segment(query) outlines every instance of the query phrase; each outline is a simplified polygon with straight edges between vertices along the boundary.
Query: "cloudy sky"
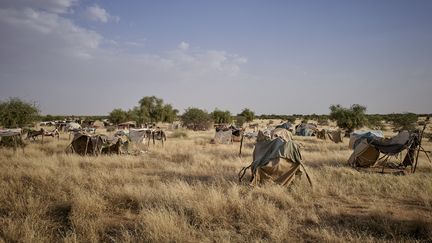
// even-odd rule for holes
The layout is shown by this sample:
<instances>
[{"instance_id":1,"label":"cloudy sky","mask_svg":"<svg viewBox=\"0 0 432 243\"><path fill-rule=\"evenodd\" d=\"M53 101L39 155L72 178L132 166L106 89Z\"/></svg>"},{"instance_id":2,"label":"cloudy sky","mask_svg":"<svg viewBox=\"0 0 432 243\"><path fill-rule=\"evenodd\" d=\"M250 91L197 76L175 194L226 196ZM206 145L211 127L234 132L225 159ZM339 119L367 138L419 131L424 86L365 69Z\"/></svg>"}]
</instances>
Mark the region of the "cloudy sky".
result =
<instances>
[{"instance_id":1,"label":"cloudy sky","mask_svg":"<svg viewBox=\"0 0 432 243\"><path fill-rule=\"evenodd\" d=\"M366 105L369 113L414 112L430 113L432 101L432 1L253 1L200 1L30 0L0 0L0 100L15 97L37 103L43 114L105 114L115 108L131 109L144 96L157 95L181 111L188 107L198 107L211 111L216 107L236 113L245 107L253 108L258 114L327 113L331 104L350 105L356 103Z\"/></svg>"}]
</instances>

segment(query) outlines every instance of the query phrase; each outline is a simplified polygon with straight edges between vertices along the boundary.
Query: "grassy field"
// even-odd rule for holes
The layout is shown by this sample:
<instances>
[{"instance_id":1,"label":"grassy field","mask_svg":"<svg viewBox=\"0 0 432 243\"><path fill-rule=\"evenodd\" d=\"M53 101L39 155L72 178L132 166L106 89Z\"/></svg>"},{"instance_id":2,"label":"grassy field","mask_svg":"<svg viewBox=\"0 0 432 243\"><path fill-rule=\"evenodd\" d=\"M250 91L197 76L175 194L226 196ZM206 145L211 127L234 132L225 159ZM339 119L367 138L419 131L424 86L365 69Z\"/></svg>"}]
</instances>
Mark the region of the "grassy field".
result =
<instances>
[{"instance_id":1,"label":"grassy field","mask_svg":"<svg viewBox=\"0 0 432 243\"><path fill-rule=\"evenodd\" d=\"M253 141L246 142L242 158L237 157L239 144L217 145L208 143L215 133L186 131L168 134L168 140L163 148L159 145L151 146L146 152L134 155L87 157L65 154L64 150L70 141L67 134L62 134L60 140L45 138L44 144L33 142L26 147L24 152L0 149L0 239L6 242L148 242L259 242L263 241L276 242L341 242L352 241L357 242L432 241L432 167L424 155L420 155L419 167L414 175L400 176L361 173L347 166L346 162L351 152L348 148L348 139L342 145L310 138L294 136L295 140L303 145L302 154L315 186L311 188L304 177L288 188L272 185L251 188L246 182L238 184L237 172L252 161ZM432 150L432 143L424 141L426 150Z\"/></svg>"}]
</instances>

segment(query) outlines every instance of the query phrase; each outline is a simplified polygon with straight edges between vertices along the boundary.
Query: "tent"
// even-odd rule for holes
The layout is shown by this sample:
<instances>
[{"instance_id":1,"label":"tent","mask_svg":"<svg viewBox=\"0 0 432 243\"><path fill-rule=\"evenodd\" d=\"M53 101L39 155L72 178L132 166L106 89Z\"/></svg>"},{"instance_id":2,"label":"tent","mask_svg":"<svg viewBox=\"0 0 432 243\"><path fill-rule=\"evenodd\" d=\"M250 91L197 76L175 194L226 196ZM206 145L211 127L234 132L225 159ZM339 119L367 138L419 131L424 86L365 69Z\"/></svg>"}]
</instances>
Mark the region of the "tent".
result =
<instances>
[{"instance_id":1,"label":"tent","mask_svg":"<svg viewBox=\"0 0 432 243\"><path fill-rule=\"evenodd\" d=\"M131 141L131 142L136 143L143 143L145 142L145 138L148 137L148 133L151 133L151 130L146 128L139 129L135 129L131 128L130 127L128 136Z\"/></svg>"},{"instance_id":2,"label":"tent","mask_svg":"<svg viewBox=\"0 0 432 243\"><path fill-rule=\"evenodd\" d=\"M342 132L339 130L336 130L332 131L328 131L327 133L327 137L328 135L329 139L335 143L339 143L343 142L342 137Z\"/></svg>"},{"instance_id":3,"label":"tent","mask_svg":"<svg viewBox=\"0 0 432 243\"><path fill-rule=\"evenodd\" d=\"M292 129L292 125L293 126L290 122L285 122L287 123L283 123L276 126L276 128L283 128L288 130Z\"/></svg>"},{"instance_id":4,"label":"tent","mask_svg":"<svg viewBox=\"0 0 432 243\"><path fill-rule=\"evenodd\" d=\"M218 144L228 144L232 143L232 139L233 135L232 134L232 130L230 129L225 131L221 130L217 131L215 134L214 138L214 142Z\"/></svg>"},{"instance_id":5,"label":"tent","mask_svg":"<svg viewBox=\"0 0 432 243\"><path fill-rule=\"evenodd\" d=\"M240 182L247 171L250 167L252 176L250 181L252 185L259 185L267 183L274 183L286 186L289 186L294 180L296 175L301 175L300 167L302 168L312 186L312 183L308 175L302 162L302 157L300 152L299 145L292 141L286 141L279 137L272 140L258 142L255 146L253 153L253 162L248 166L243 168L239 173Z\"/></svg>"},{"instance_id":6,"label":"tent","mask_svg":"<svg viewBox=\"0 0 432 243\"><path fill-rule=\"evenodd\" d=\"M302 123L296 126L296 135L303 136L314 136L315 134L316 129L317 131L317 127L315 124L309 123Z\"/></svg>"},{"instance_id":7,"label":"tent","mask_svg":"<svg viewBox=\"0 0 432 243\"><path fill-rule=\"evenodd\" d=\"M104 128L104 122L100 121L101 120L97 120L92 123L92 127L97 128Z\"/></svg>"},{"instance_id":8,"label":"tent","mask_svg":"<svg viewBox=\"0 0 432 243\"><path fill-rule=\"evenodd\" d=\"M284 128L277 128L271 131L271 138L273 139L277 137L278 137L286 141L288 141L292 140L292 136L291 132Z\"/></svg>"},{"instance_id":9,"label":"tent","mask_svg":"<svg viewBox=\"0 0 432 243\"><path fill-rule=\"evenodd\" d=\"M364 138L384 138L383 132L379 130L372 130L368 131L355 131L350 134L349 146L350 150L354 148L356 144L358 144L361 139Z\"/></svg>"},{"instance_id":10,"label":"tent","mask_svg":"<svg viewBox=\"0 0 432 243\"><path fill-rule=\"evenodd\" d=\"M22 135L22 129L20 128L16 128L18 129L0 129L0 146L8 146L12 147L12 145L15 151L17 147L18 146L22 146L20 147L24 148L24 144L22 140L21 133Z\"/></svg>"},{"instance_id":11,"label":"tent","mask_svg":"<svg viewBox=\"0 0 432 243\"><path fill-rule=\"evenodd\" d=\"M77 123L73 122L69 123L68 123L65 128L66 132L67 131L79 130L82 129L81 125Z\"/></svg>"},{"instance_id":12,"label":"tent","mask_svg":"<svg viewBox=\"0 0 432 243\"><path fill-rule=\"evenodd\" d=\"M67 148L72 152L81 155L93 155L108 154L113 153L120 154L122 147L124 144L121 138L117 137L110 137L103 135L90 135L82 133L76 133L71 143Z\"/></svg>"},{"instance_id":13,"label":"tent","mask_svg":"<svg viewBox=\"0 0 432 243\"><path fill-rule=\"evenodd\" d=\"M374 136L364 136L358 139L354 144L354 148L353 152L347 162L353 167L362 168L372 168L377 166L381 166L384 173L384 168L390 166L395 169L402 169L402 170L408 166L413 166L414 162L416 162L414 156L420 144L420 136L418 132L414 132L402 131L397 135L389 139L382 138ZM389 157L399 155L403 150L407 150L405 157L399 164L386 164ZM381 153L384 155L380 158Z\"/></svg>"}]
</instances>

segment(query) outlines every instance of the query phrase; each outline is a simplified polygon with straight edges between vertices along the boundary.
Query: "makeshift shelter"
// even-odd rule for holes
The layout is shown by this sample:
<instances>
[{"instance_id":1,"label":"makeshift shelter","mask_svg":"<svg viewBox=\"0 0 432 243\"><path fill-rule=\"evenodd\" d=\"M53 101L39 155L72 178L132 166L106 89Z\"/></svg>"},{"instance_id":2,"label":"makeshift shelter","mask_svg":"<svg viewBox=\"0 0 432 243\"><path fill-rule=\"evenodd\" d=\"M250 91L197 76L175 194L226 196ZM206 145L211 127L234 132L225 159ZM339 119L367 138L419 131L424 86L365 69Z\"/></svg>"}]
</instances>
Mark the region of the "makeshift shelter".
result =
<instances>
[{"instance_id":1,"label":"makeshift shelter","mask_svg":"<svg viewBox=\"0 0 432 243\"><path fill-rule=\"evenodd\" d=\"M315 124L309 123L302 123L296 126L296 135L301 136L315 136L315 133L317 129L317 127Z\"/></svg>"},{"instance_id":2,"label":"makeshift shelter","mask_svg":"<svg viewBox=\"0 0 432 243\"><path fill-rule=\"evenodd\" d=\"M283 123L276 126L276 128L283 128L288 130L292 129L293 125L289 122L285 122L287 123Z\"/></svg>"},{"instance_id":3,"label":"makeshift shelter","mask_svg":"<svg viewBox=\"0 0 432 243\"><path fill-rule=\"evenodd\" d=\"M316 135L317 139L327 140L326 139L326 134L327 134L325 129L321 129L323 130L317 131Z\"/></svg>"},{"instance_id":4,"label":"makeshift shelter","mask_svg":"<svg viewBox=\"0 0 432 243\"><path fill-rule=\"evenodd\" d=\"M129 121L127 122L121 123L117 125L118 129L126 129L135 128L136 126L136 122L134 121Z\"/></svg>"},{"instance_id":5,"label":"makeshift shelter","mask_svg":"<svg viewBox=\"0 0 432 243\"><path fill-rule=\"evenodd\" d=\"M359 143L362 138L384 138L383 132L379 130L371 130L369 131L355 131L350 134L349 147L351 149L352 149L356 146L355 145Z\"/></svg>"},{"instance_id":6,"label":"makeshift shelter","mask_svg":"<svg viewBox=\"0 0 432 243\"><path fill-rule=\"evenodd\" d=\"M335 130L333 131L328 131L327 134L330 140L334 142L335 143L339 143L343 142L342 137L342 132L339 130Z\"/></svg>"},{"instance_id":7,"label":"makeshift shelter","mask_svg":"<svg viewBox=\"0 0 432 243\"><path fill-rule=\"evenodd\" d=\"M402 131L397 135L389 139L386 139L374 136L364 136L358 139L354 144L354 150L349 159L348 162L352 167L361 168L371 168L372 170L377 167L381 169L381 173L385 173L386 167L392 169L390 172L403 172L406 167L411 166L413 173L415 170L415 165L417 164L418 154L421 148L421 136L418 131L414 132ZM403 160L396 163L387 163L390 156L398 157L404 150L408 150ZM380 154L384 155L380 158ZM417 158L415 156L417 152Z\"/></svg>"},{"instance_id":8,"label":"makeshift shelter","mask_svg":"<svg viewBox=\"0 0 432 243\"><path fill-rule=\"evenodd\" d=\"M129 128L129 132L128 136L131 142L136 143L143 143L145 142L145 138L149 136L148 134L151 133L150 129L145 128L139 129L135 129L131 128L130 130Z\"/></svg>"},{"instance_id":9,"label":"makeshift shelter","mask_svg":"<svg viewBox=\"0 0 432 243\"><path fill-rule=\"evenodd\" d=\"M291 132L284 128L277 128L271 131L271 139L277 138L278 137L286 141L288 141L292 140L292 136Z\"/></svg>"},{"instance_id":10,"label":"makeshift shelter","mask_svg":"<svg viewBox=\"0 0 432 243\"><path fill-rule=\"evenodd\" d=\"M23 146L24 144L21 137L22 129L20 128L16 128L18 129L0 129L0 145L9 146L13 147L15 151L18 146L20 146L23 148Z\"/></svg>"},{"instance_id":11,"label":"makeshift shelter","mask_svg":"<svg viewBox=\"0 0 432 243\"><path fill-rule=\"evenodd\" d=\"M312 183L308 175L302 162L302 157L300 152L299 145L292 141L286 141L278 137L272 140L258 142L255 146L253 153L253 162L248 166L243 168L239 173L239 180L241 181L246 172L250 167L251 171L251 185L258 185L268 183L274 183L286 186L288 186L292 183L296 176L301 174L300 168L302 168L312 186Z\"/></svg>"},{"instance_id":12,"label":"makeshift shelter","mask_svg":"<svg viewBox=\"0 0 432 243\"><path fill-rule=\"evenodd\" d=\"M67 131L72 131L81 130L82 128L80 124L73 122L69 123L67 123L65 129Z\"/></svg>"},{"instance_id":13,"label":"makeshift shelter","mask_svg":"<svg viewBox=\"0 0 432 243\"><path fill-rule=\"evenodd\" d=\"M214 139L214 143L221 144L228 144L232 143L232 130L230 129L225 131L221 130L217 131L215 134Z\"/></svg>"},{"instance_id":14,"label":"makeshift shelter","mask_svg":"<svg viewBox=\"0 0 432 243\"><path fill-rule=\"evenodd\" d=\"M97 128L104 128L104 122L100 121L101 120L97 120L92 123L92 127Z\"/></svg>"},{"instance_id":15,"label":"makeshift shelter","mask_svg":"<svg viewBox=\"0 0 432 243\"><path fill-rule=\"evenodd\" d=\"M67 148L72 152L81 155L96 155L114 153L121 154L121 147L123 144L122 138L114 137L110 138L104 135L90 135L82 133L74 134L74 137L71 143Z\"/></svg>"}]
</instances>

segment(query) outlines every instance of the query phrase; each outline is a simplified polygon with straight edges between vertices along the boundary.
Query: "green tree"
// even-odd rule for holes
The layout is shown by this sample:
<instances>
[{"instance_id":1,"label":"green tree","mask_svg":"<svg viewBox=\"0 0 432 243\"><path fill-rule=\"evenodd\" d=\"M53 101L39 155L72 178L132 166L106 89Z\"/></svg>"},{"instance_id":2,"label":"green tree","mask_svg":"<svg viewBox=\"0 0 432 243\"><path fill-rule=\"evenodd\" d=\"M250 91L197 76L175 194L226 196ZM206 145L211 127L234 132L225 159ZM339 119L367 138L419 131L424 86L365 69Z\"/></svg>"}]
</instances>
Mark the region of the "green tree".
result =
<instances>
[{"instance_id":1,"label":"green tree","mask_svg":"<svg viewBox=\"0 0 432 243\"><path fill-rule=\"evenodd\" d=\"M330 105L330 119L336 121L339 127L347 130L347 134L351 133L355 129L363 127L367 123L367 119L365 114L366 110L366 107L358 104L354 104L349 108L345 108L340 105Z\"/></svg>"},{"instance_id":2,"label":"green tree","mask_svg":"<svg viewBox=\"0 0 432 243\"><path fill-rule=\"evenodd\" d=\"M253 121L255 117L255 113L249 109L247 108L245 108L245 110L244 108L240 114L238 114L238 116L242 116L245 117L247 123L248 122L249 122Z\"/></svg>"},{"instance_id":3,"label":"green tree","mask_svg":"<svg viewBox=\"0 0 432 243\"><path fill-rule=\"evenodd\" d=\"M383 118L381 115L376 115L376 114L374 115L367 115L367 124L370 128L374 129L378 129L383 130L385 127L383 123L382 124Z\"/></svg>"},{"instance_id":4,"label":"green tree","mask_svg":"<svg viewBox=\"0 0 432 243\"><path fill-rule=\"evenodd\" d=\"M391 114L388 116L388 120L392 122L395 130L399 131L404 130L414 130L416 127L416 123L418 119L417 115L413 113L405 113L401 114Z\"/></svg>"},{"instance_id":5,"label":"green tree","mask_svg":"<svg viewBox=\"0 0 432 243\"><path fill-rule=\"evenodd\" d=\"M35 106L24 101L18 98L11 98L6 101L0 101L0 124L6 128L17 128L26 126L30 125L38 119L39 115L39 110Z\"/></svg>"},{"instance_id":6,"label":"green tree","mask_svg":"<svg viewBox=\"0 0 432 243\"><path fill-rule=\"evenodd\" d=\"M232 121L232 117L230 111L223 111L216 108L211 114L214 123L219 123L217 124L224 123L231 123Z\"/></svg>"},{"instance_id":7,"label":"green tree","mask_svg":"<svg viewBox=\"0 0 432 243\"><path fill-rule=\"evenodd\" d=\"M246 118L243 116L236 116L236 126L239 127L243 127L243 124L246 122Z\"/></svg>"},{"instance_id":8,"label":"green tree","mask_svg":"<svg viewBox=\"0 0 432 243\"><path fill-rule=\"evenodd\" d=\"M210 128L211 126L212 121L212 117L205 111L198 108L187 108L185 112L181 117L181 119L183 123L183 125L190 129L197 130L206 130Z\"/></svg>"},{"instance_id":9,"label":"green tree","mask_svg":"<svg viewBox=\"0 0 432 243\"><path fill-rule=\"evenodd\" d=\"M138 113L142 120L146 122L173 122L176 118L179 110L173 109L172 105L168 104L164 104L164 100L155 96L147 96L142 98L139 102L139 107L140 111Z\"/></svg>"},{"instance_id":10,"label":"green tree","mask_svg":"<svg viewBox=\"0 0 432 243\"><path fill-rule=\"evenodd\" d=\"M126 122L130 116L130 114L126 111L123 110L119 108L118 108L116 109L115 109L109 113L109 119L112 123L117 124L124 122Z\"/></svg>"}]
</instances>

